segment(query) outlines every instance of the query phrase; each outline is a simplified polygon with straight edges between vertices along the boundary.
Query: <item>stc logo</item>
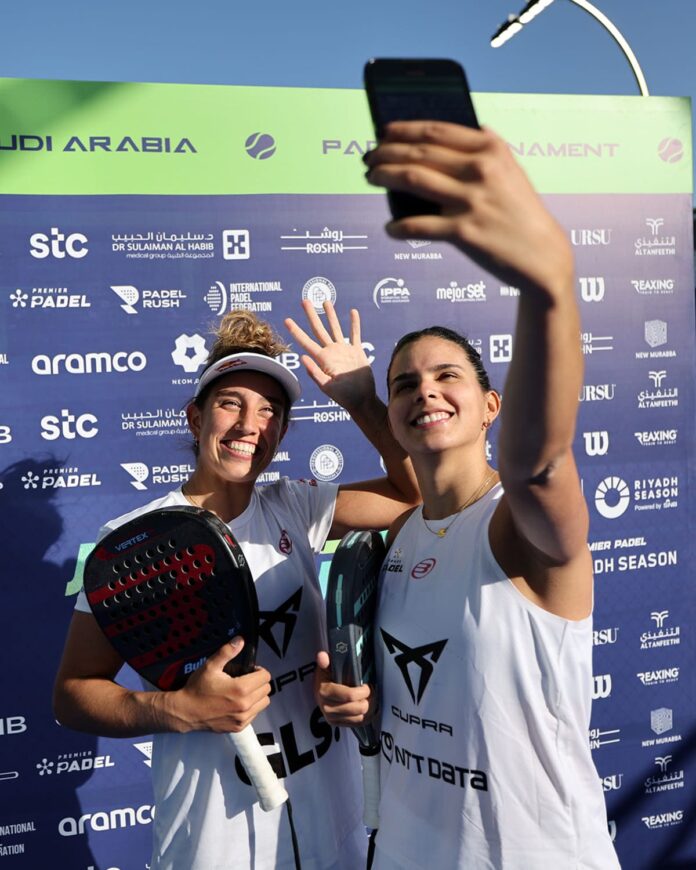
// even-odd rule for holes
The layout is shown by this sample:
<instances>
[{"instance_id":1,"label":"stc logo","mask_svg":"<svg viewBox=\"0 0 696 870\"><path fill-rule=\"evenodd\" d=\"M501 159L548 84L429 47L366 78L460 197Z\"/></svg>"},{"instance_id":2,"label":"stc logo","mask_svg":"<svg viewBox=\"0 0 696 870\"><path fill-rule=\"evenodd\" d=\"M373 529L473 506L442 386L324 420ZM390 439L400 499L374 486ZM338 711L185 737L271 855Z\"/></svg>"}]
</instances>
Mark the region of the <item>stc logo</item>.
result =
<instances>
[{"instance_id":1,"label":"stc logo","mask_svg":"<svg viewBox=\"0 0 696 870\"><path fill-rule=\"evenodd\" d=\"M51 227L50 235L43 233L35 233L30 238L30 255L37 259L44 259L50 256L60 259L67 257L78 259L85 257L89 250L86 246L89 240L83 233L74 233L67 235L59 231L58 227Z\"/></svg>"},{"instance_id":2,"label":"stc logo","mask_svg":"<svg viewBox=\"0 0 696 870\"><path fill-rule=\"evenodd\" d=\"M393 658L401 673L409 693L414 703L419 704L434 670L434 665L439 659L447 643L447 639L413 648L409 647L380 628L382 637L388 652ZM412 681L412 674L418 677L416 689Z\"/></svg>"},{"instance_id":3,"label":"stc logo","mask_svg":"<svg viewBox=\"0 0 696 870\"><path fill-rule=\"evenodd\" d=\"M95 437L99 431L96 425L98 418L89 412L78 416L73 414L67 409L61 409L60 416L48 415L41 418L41 436L44 440L53 441L61 437L69 440L73 440L78 437L87 439Z\"/></svg>"},{"instance_id":4,"label":"stc logo","mask_svg":"<svg viewBox=\"0 0 696 870\"><path fill-rule=\"evenodd\" d=\"M274 611L259 611L259 635L279 658L283 658L287 651L297 622L297 618L300 610L302 595L301 585L289 598L278 606ZM277 633L283 637L280 646L274 632L274 628L281 625L281 630Z\"/></svg>"}]
</instances>

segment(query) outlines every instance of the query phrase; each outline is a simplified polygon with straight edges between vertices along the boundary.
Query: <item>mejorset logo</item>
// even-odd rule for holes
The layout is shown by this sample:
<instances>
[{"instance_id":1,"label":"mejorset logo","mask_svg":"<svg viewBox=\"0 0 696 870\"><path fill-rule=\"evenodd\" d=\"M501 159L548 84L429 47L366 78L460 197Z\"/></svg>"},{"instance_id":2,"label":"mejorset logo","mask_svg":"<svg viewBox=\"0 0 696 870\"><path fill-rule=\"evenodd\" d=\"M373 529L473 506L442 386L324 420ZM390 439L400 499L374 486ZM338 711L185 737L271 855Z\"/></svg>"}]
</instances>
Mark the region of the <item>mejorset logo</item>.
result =
<instances>
[{"instance_id":1,"label":"mejorset logo","mask_svg":"<svg viewBox=\"0 0 696 870\"><path fill-rule=\"evenodd\" d=\"M413 702L419 705L434 670L434 665L439 659L447 643L447 639L442 640L412 648L388 633L383 629L379 629L387 650L393 658L401 673ZM414 688L413 676L417 679L417 688Z\"/></svg>"},{"instance_id":2,"label":"mejorset logo","mask_svg":"<svg viewBox=\"0 0 696 870\"><path fill-rule=\"evenodd\" d=\"M296 624L301 605L302 593L302 585L294 593L274 610L265 611L259 611L259 635L276 655L280 658L284 657L289 646Z\"/></svg>"}]
</instances>

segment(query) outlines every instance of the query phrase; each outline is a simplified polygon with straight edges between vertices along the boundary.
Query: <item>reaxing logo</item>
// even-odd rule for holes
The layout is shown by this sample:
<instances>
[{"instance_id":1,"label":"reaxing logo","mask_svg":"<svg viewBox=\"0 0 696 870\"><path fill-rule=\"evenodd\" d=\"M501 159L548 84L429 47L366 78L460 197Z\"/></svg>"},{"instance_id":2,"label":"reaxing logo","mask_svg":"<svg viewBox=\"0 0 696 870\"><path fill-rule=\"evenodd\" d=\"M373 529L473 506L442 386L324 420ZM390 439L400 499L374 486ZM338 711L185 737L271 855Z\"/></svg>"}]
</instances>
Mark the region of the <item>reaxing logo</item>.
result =
<instances>
[{"instance_id":1,"label":"reaxing logo","mask_svg":"<svg viewBox=\"0 0 696 870\"><path fill-rule=\"evenodd\" d=\"M30 255L37 259L44 259L50 256L59 259L69 258L80 259L86 256L89 250L87 247L88 237L81 233L64 234L56 227L51 227L49 234L41 233L35 233L30 238Z\"/></svg>"},{"instance_id":2,"label":"reaxing logo","mask_svg":"<svg viewBox=\"0 0 696 870\"><path fill-rule=\"evenodd\" d=\"M301 585L294 593L274 610L259 611L259 635L276 655L280 658L284 658L289 646L296 624L301 605L302 595ZM276 633L282 636L277 639L275 630L277 626L281 629Z\"/></svg>"},{"instance_id":3,"label":"reaxing logo","mask_svg":"<svg viewBox=\"0 0 696 870\"><path fill-rule=\"evenodd\" d=\"M446 639L412 648L387 633L384 629L380 629L381 636L388 652L393 658L402 675L407 689L415 704L419 704L427 687L434 670L434 665L439 659L447 643ZM412 676L416 678L417 685L415 688Z\"/></svg>"}]
</instances>

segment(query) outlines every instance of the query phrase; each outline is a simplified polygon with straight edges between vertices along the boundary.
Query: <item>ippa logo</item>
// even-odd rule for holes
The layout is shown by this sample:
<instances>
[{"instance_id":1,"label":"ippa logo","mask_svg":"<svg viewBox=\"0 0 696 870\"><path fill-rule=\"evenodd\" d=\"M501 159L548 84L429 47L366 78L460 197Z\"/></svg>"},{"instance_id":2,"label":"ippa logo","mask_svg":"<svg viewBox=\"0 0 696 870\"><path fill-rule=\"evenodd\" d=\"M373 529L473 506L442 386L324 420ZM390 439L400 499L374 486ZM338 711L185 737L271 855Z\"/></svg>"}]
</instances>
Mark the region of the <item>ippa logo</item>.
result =
<instances>
[{"instance_id":1,"label":"ippa logo","mask_svg":"<svg viewBox=\"0 0 696 870\"><path fill-rule=\"evenodd\" d=\"M87 247L88 240L87 236L79 232L66 235L56 227L51 227L49 234L41 233L36 233L30 236L30 255L37 259L44 259L50 256L59 259L69 258L76 259L84 258L88 253L89 249Z\"/></svg>"},{"instance_id":2,"label":"ippa logo","mask_svg":"<svg viewBox=\"0 0 696 870\"><path fill-rule=\"evenodd\" d=\"M376 285L373 291L373 302L379 310L383 304L400 303L408 303L410 300L410 292L403 278L388 277L379 281Z\"/></svg>"}]
</instances>

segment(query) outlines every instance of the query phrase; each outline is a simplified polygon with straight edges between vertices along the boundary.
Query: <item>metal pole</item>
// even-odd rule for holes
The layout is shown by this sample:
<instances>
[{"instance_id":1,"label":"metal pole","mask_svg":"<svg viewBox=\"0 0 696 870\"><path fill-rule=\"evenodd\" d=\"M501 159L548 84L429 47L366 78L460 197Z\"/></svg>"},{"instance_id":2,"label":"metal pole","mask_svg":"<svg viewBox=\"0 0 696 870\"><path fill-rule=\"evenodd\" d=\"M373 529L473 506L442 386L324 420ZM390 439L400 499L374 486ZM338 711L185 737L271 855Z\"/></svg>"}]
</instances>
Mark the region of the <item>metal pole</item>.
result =
<instances>
[{"instance_id":1,"label":"metal pole","mask_svg":"<svg viewBox=\"0 0 696 870\"><path fill-rule=\"evenodd\" d=\"M631 49L628 43L615 25L599 10L586 0L570 0L576 5L585 10L603 25L607 29L623 51L630 64L638 85L640 91L643 96L649 96L647 84L637 59Z\"/></svg>"}]
</instances>

